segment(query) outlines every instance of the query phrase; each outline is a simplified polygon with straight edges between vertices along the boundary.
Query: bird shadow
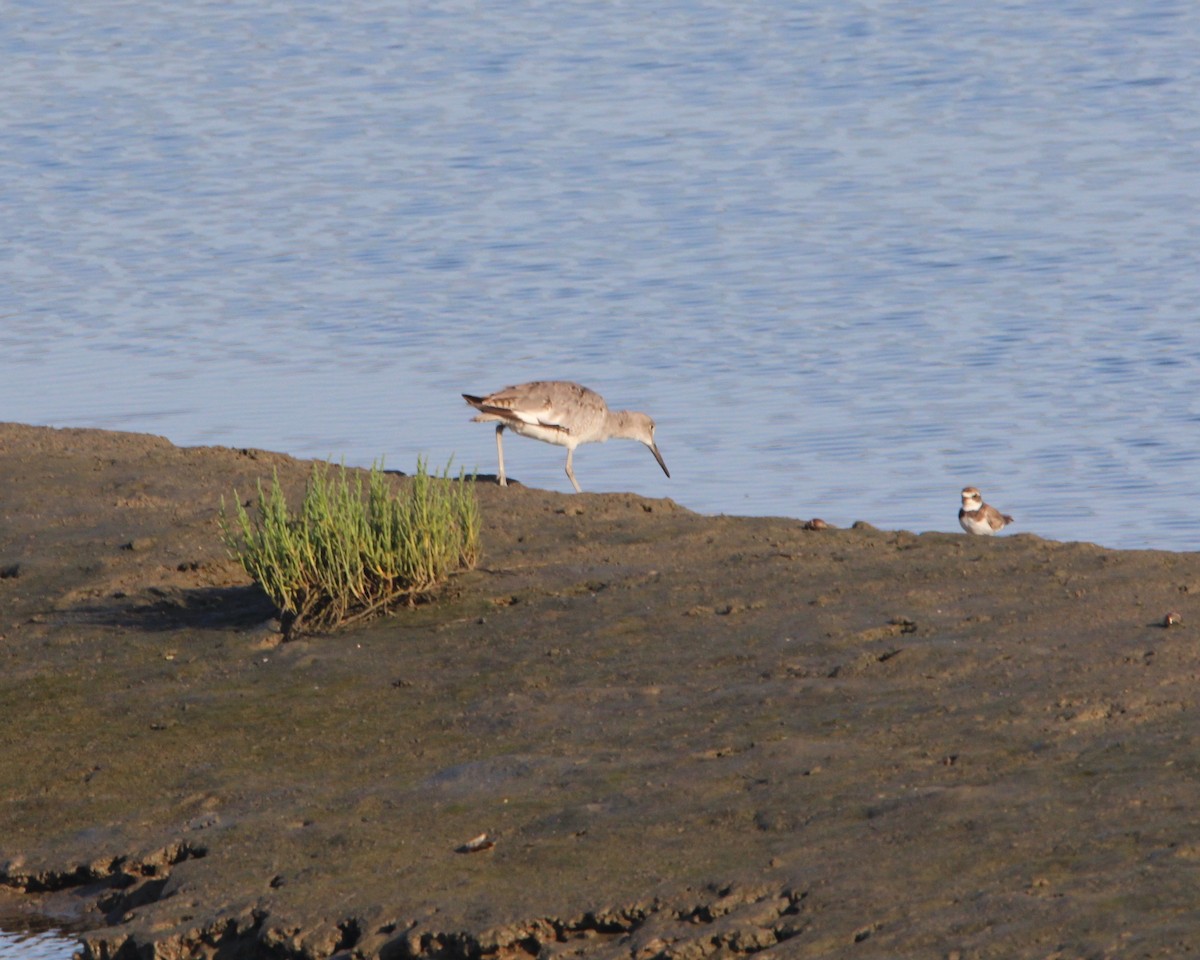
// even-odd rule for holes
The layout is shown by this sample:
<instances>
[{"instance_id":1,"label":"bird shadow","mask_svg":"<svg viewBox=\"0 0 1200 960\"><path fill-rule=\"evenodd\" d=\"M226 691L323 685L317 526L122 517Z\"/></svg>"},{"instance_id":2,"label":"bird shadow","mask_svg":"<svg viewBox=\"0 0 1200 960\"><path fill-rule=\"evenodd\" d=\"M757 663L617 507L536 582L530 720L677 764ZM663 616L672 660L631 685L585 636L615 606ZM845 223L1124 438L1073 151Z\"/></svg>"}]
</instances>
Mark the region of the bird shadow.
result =
<instances>
[{"instance_id":1,"label":"bird shadow","mask_svg":"<svg viewBox=\"0 0 1200 960\"><path fill-rule=\"evenodd\" d=\"M499 486L499 476L496 474L476 474L474 482ZM507 477L506 482L507 486L524 486L521 482L511 477Z\"/></svg>"},{"instance_id":2,"label":"bird shadow","mask_svg":"<svg viewBox=\"0 0 1200 960\"><path fill-rule=\"evenodd\" d=\"M495 484L499 483L499 474L467 473L467 479L472 479L476 482ZM382 471L385 475L400 478L406 478L412 476L400 470L390 469L386 469ZM459 482L459 477L451 474L448 479L452 482ZM519 485L519 482L509 478L507 483Z\"/></svg>"}]
</instances>

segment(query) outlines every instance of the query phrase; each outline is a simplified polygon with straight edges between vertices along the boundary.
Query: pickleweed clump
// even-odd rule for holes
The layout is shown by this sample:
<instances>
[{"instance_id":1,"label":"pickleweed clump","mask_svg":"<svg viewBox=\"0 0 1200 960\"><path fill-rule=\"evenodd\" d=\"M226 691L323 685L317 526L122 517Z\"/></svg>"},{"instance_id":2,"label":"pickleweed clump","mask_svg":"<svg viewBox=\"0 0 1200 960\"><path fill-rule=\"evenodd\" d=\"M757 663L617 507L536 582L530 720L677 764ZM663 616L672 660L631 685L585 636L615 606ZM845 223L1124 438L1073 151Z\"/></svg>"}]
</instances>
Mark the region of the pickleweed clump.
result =
<instances>
[{"instance_id":1,"label":"pickleweed clump","mask_svg":"<svg viewBox=\"0 0 1200 960\"><path fill-rule=\"evenodd\" d=\"M320 632L362 621L395 607L427 598L454 573L474 566L479 556L480 518L473 477L463 471L451 478L449 464L440 476L431 476L424 459L418 459L416 475L393 482L379 464L372 467L364 489L363 473L319 463L313 466L299 511L291 512L276 474L268 490L260 480L253 518L234 492L235 509L231 516L222 497L219 521L223 543L278 607L285 634Z\"/></svg>"}]
</instances>

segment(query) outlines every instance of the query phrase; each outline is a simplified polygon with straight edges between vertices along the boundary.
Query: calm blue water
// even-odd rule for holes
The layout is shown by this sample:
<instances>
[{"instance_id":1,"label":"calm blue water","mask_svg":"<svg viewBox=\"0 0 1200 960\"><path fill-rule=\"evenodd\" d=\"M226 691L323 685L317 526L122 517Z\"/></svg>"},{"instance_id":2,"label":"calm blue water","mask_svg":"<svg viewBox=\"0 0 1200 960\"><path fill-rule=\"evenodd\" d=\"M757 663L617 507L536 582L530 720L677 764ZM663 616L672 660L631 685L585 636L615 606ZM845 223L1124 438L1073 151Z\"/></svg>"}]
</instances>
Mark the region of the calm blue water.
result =
<instances>
[{"instance_id":1,"label":"calm blue water","mask_svg":"<svg viewBox=\"0 0 1200 960\"><path fill-rule=\"evenodd\" d=\"M1200 544L1197 461L1200 430L1200 7L1184 2L1038 4L1032 2L818 3L389 3L256 0L61 3L9 2L0 29L0 419L157 432L180 444L253 446L411 470L418 454L495 472L492 427L473 424L459 396L539 377L574 378L656 418L669 481L641 446L618 442L580 449L575 468L583 488L669 496L698 511L787 515L919 530L957 530L958 489L970 482L1029 531L1056 538L1189 550ZM568 491L561 450L513 437L507 446L509 473L525 483Z\"/></svg>"}]
</instances>

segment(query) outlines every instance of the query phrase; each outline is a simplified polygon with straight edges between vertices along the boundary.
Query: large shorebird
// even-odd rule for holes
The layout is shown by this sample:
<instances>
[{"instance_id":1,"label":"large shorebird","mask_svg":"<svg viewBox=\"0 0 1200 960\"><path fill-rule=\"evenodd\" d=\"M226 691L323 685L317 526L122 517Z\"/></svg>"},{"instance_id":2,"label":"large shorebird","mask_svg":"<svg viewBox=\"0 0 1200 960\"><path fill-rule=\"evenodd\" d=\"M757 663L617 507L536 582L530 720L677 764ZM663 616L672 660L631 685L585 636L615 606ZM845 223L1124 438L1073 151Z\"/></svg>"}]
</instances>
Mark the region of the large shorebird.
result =
<instances>
[{"instance_id":1,"label":"large shorebird","mask_svg":"<svg viewBox=\"0 0 1200 960\"><path fill-rule=\"evenodd\" d=\"M978 489L970 486L962 490L962 507L959 512L959 523L969 533L980 535L992 535L1015 521L1012 516L1003 514L984 502Z\"/></svg>"},{"instance_id":2,"label":"large shorebird","mask_svg":"<svg viewBox=\"0 0 1200 960\"><path fill-rule=\"evenodd\" d=\"M647 445L666 475L671 476L654 441L655 422L646 414L632 411L610 411L600 394L574 382L564 381L537 381L508 387L483 397L463 394L464 399L481 412L473 418L473 422L497 422L496 437L499 465L499 484L507 486L501 435L506 427L520 435L567 447L566 473L576 492L582 492L573 472L573 455L576 447L582 443L603 442L613 437L636 440Z\"/></svg>"}]
</instances>

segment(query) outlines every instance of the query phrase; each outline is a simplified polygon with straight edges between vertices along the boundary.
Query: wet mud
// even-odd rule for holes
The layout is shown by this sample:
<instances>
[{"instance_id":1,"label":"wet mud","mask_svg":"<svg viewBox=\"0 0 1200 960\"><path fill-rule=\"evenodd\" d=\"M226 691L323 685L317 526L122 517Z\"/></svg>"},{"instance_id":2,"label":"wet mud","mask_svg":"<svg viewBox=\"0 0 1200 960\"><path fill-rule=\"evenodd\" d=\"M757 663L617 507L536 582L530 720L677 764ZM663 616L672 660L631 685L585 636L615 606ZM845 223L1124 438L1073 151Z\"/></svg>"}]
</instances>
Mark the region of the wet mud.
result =
<instances>
[{"instance_id":1,"label":"wet mud","mask_svg":"<svg viewBox=\"0 0 1200 960\"><path fill-rule=\"evenodd\" d=\"M310 465L267 451L175 447L160 437L0 424L0 799L0 882L23 909L84 924L88 957L676 958L791 957L1163 957L1190 954L1200 942L1199 724L1200 557L1189 553L1115 551L1021 534L993 539L849 527L808 530L799 519L701 517L666 499L552 493L480 481L485 557L437 599L346 632L282 642L269 603L225 554L215 526L221 496L246 498L273 473L298 492Z\"/></svg>"}]
</instances>

